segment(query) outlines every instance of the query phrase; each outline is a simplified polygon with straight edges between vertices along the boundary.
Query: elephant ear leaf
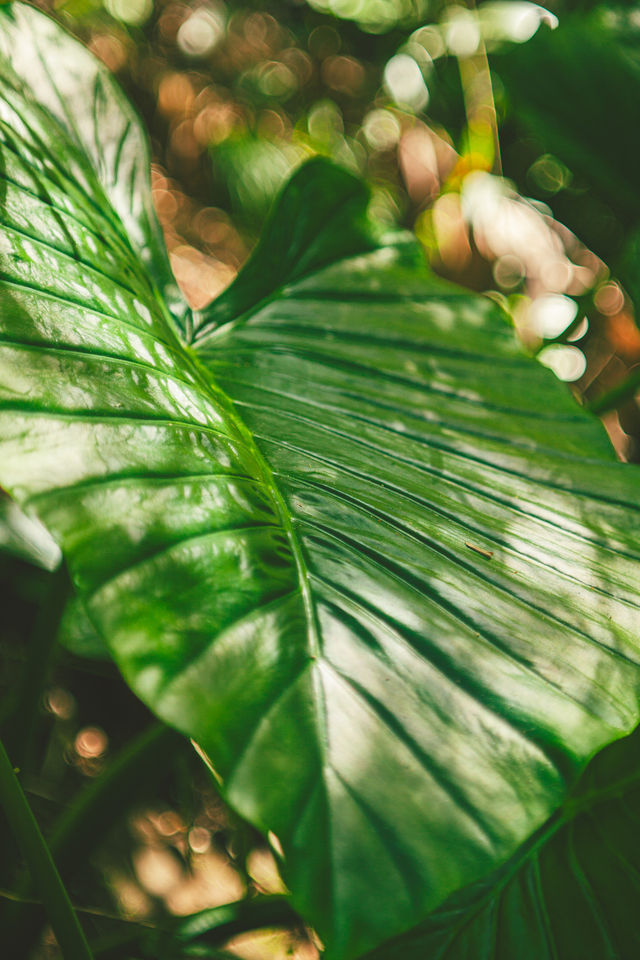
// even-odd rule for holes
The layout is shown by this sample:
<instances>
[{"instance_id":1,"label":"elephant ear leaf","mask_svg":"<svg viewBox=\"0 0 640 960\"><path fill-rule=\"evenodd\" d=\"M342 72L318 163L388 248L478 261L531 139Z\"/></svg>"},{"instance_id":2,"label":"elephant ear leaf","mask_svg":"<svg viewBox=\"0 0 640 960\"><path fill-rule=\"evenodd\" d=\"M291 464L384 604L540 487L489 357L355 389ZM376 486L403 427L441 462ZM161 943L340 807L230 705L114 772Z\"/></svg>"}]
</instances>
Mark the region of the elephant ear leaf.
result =
<instances>
[{"instance_id":1,"label":"elephant ear leaf","mask_svg":"<svg viewBox=\"0 0 640 960\"><path fill-rule=\"evenodd\" d=\"M636 474L613 460L602 428L578 410L552 375L524 356L498 306L430 276L407 241L382 244L366 222L366 196L359 181L323 160L303 167L284 190L262 243L234 286L198 318L190 342L180 339L158 285L140 227L131 230L76 138L39 90L16 87L10 47L1 72L0 131L3 195L0 213L0 482L24 509L38 516L64 550L80 600L134 690L160 717L195 739L214 765L229 803L257 827L278 837L293 903L317 929L331 959L348 960L415 925L455 891L496 869L558 806L593 753L636 726L640 693L637 584L640 571ZM0 7L0 24L18 22L22 7ZM67 161L86 166L84 181Z\"/></svg>"}]
</instances>

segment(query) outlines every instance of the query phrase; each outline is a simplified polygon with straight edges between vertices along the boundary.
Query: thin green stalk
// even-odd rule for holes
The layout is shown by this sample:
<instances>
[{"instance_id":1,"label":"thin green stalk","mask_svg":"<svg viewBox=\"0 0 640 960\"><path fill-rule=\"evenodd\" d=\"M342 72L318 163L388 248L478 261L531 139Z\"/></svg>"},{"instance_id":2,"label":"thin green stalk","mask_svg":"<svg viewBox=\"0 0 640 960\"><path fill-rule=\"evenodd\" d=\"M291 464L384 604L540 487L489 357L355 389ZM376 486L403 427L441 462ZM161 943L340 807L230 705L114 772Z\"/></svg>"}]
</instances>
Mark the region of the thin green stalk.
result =
<instances>
[{"instance_id":1,"label":"thin green stalk","mask_svg":"<svg viewBox=\"0 0 640 960\"><path fill-rule=\"evenodd\" d=\"M17 842L22 850L35 886L44 904L51 925L65 960L93 960L92 954L47 845L25 796L4 746L0 740L0 803Z\"/></svg>"},{"instance_id":2,"label":"thin green stalk","mask_svg":"<svg viewBox=\"0 0 640 960\"><path fill-rule=\"evenodd\" d=\"M490 68L484 39L480 37L478 48L471 56L458 56L458 64L467 120L468 149L471 154L477 153L484 156L490 163L492 173L501 177L502 171L498 125ZM475 13L476 6L475 0L465 0L468 9Z\"/></svg>"},{"instance_id":3,"label":"thin green stalk","mask_svg":"<svg viewBox=\"0 0 640 960\"><path fill-rule=\"evenodd\" d=\"M186 743L184 737L162 724L154 722L122 749L101 775L80 791L54 824L48 839L49 846L62 876L69 880L79 865L84 863L112 826L147 790L151 789L166 769L168 755ZM31 885L23 883L16 892L22 902L17 902L4 919L4 929L24 944L31 943L41 934L42 914L37 905L28 904Z\"/></svg>"},{"instance_id":4,"label":"thin green stalk","mask_svg":"<svg viewBox=\"0 0 640 960\"><path fill-rule=\"evenodd\" d=\"M301 924L300 918L284 895L269 895L252 898L246 898L220 906L204 910L178 921L174 930L172 943L177 947L197 942L202 945L221 946L234 936L254 930L265 928L297 926Z\"/></svg>"}]
</instances>

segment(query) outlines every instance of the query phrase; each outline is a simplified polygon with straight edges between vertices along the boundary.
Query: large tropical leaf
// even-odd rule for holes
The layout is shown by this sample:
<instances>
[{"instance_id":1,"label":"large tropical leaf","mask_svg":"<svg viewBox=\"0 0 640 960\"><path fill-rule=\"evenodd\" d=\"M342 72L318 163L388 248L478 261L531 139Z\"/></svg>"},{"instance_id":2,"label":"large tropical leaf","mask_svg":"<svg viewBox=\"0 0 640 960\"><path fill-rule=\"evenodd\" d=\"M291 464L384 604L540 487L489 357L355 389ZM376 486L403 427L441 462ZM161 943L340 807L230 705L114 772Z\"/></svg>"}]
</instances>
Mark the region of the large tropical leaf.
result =
<instances>
[{"instance_id":1,"label":"large tropical leaf","mask_svg":"<svg viewBox=\"0 0 640 960\"><path fill-rule=\"evenodd\" d=\"M428 888L437 864L441 882L457 851L482 848L463 823L469 812L496 852L526 808L531 816L541 795L531 790L531 773L551 801L560 782L543 771L547 761L570 783L570 768L592 735L588 730L613 675L594 661L625 623L630 645L622 655L634 660L639 617L632 580L620 592L635 541L609 540L614 527L637 530L634 473L583 457L603 450L602 439L559 388L520 353L499 312L439 283L388 250L340 263L288 287L242 317L224 309L237 292L233 287L214 304L217 325L196 329L196 348L217 382L234 400L268 462L298 534L325 663L318 668L328 735L325 782L328 801L353 800L350 845L360 836L358 858L371 865L352 911L365 901L371 878L385 875L385 897L400 911L399 885ZM345 736L356 739L358 729L367 730L370 754L365 765L341 745ZM330 865L338 885L348 870L347 857L336 845ZM278 726L254 737L266 753L281 730ZM306 833L297 825L293 840L312 850L315 825ZM386 864L376 846L385 834L389 837ZM631 703L632 680L615 708ZM436 807L442 788L449 794L443 812ZM613 551L596 558L596 554L608 539ZM235 288L251 286L249 270ZM407 776L417 759L424 770ZM420 829L426 806L427 835ZM514 789L522 808L511 806Z\"/></svg>"},{"instance_id":2,"label":"large tropical leaf","mask_svg":"<svg viewBox=\"0 0 640 960\"><path fill-rule=\"evenodd\" d=\"M492 876L454 897L419 928L367 955L368 960L549 960L632 960L640 954L640 928L637 921L640 873L640 729L635 734L608 747L592 761L574 792L558 812L523 847L520 852Z\"/></svg>"},{"instance_id":3,"label":"large tropical leaf","mask_svg":"<svg viewBox=\"0 0 640 960\"><path fill-rule=\"evenodd\" d=\"M198 318L192 344L181 343L132 233L89 164L81 181L66 154L81 157L79 144L49 106L17 81L9 45L2 69L0 132L3 187L0 250L0 481L24 508L38 515L64 549L78 592L133 688L163 718L197 740L212 761L228 799L246 818L280 838L294 903L318 929L333 958L350 958L418 922L449 895L501 863L555 810L594 751L632 729L640 712L640 643L636 589L639 565L636 473L612 460L602 429L579 411L552 376L523 355L498 307L429 276L409 243L378 247L365 219L366 196L359 182L321 160L304 167L284 192L255 257L232 288ZM10 5L0 9L0 27L46 33L38 14ZM58 63L57 31L38 53Z\"/></svg>"}]
</instances>

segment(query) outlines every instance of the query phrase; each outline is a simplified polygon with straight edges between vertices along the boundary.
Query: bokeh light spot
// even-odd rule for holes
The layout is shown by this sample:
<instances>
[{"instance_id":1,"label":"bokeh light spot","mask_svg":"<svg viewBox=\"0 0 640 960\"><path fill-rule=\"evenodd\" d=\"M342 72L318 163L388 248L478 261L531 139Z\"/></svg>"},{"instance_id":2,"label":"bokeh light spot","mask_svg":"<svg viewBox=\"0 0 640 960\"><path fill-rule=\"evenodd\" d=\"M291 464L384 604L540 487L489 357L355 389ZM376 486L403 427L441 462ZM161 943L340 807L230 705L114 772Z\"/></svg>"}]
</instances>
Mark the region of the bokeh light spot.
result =
<instances>
[{"instance_id":1,"label":"bokeh light spot","mask_svg":"<svg viewBox=\"0 0 640 960\"><path fill-rule=\"evenodd\" d=\"M565 296L553 295L541 296L533 302L529 310L527 321L530 328L536 335L543 339L555 338L562 334L575 319L578 308L575 301Z\"/></svg>"},{"instance_id":2,"label":"bokeh light spot","mask_svg":"<svg viewBox=\"0 0 640 960\"><path fill-rule=\"evenodd\" d=\"M192 851L197 854L203 854L209 849L211 842L211 836L210 831L203 827L197 826L189 830L188 839L189 845Z\"/></svg>"},{"instance_id":3,"label":"bokeh light spot","mask_svg":"<svg viewBox=\"0 0 640 960\"><path fill-rule=\"evenodd\" d=\"M481 38L480 28L476 16L472 11L459 7L451 7L447 13L447 22L445 26L445 38L447 47L450 53L461 58L469 57L475 54L480 44Z\"/></svg>"},{"instance_id":4,"label":"bokeh light spot","mask_svg":"<svg viewBox=\"0 0 640 960\"><path fill-rule=\"evenodd\" d=\"M176 41L179 48L187 55L193 57L202 57L208 55L224 37L225 27L225 15L222 6L203 7L196 10L182 23L177 32Z\"/></svg>"},{"instance_id":5,"label":"bokeh light spot","mask_svg":"<svg viewBox=\"0 0 640 960\"><path fill-rule=\"evenodd\" d=\"M599 288L594 297L594 302L599 312L606 316L614 316L622 310L624 305L624 295L619 285L614 282L609 282Z\"/></svg>"},{"instance_id":6,"label":"bokeh light spot","mask_svg":"<svg viewBox=\"0 0 640 960\"><path fill-rule=\"evenodd\" d=\"M93 726L89 726L80 730L76 736L74 743L74 747L77 754L84 759L91 759L99 757L106 752L108 744L108 738L105 732L101 728Z\"/></svg>"},{"instance_id":7,"label":"bokeh light spot","mask_svg":"<svg viewBox=\"0 0 640 960\"><path fill-rule=\"evenodd\" d=\"M429 100L429 93L418 63L410 55L400 53L391 58L386 65L384 72L384 81L386 89L396 103L417 112L425 108Z\"/></svg>"},{"instance_id":8,"label":"bokeh light spot","mask_svg":"<svg viewBox=\"0 0 640 960\"><path fill-rule=\"evenodd\" d=\"M363 133L370 147L374 150L379 151L391 149L398 143L401 133L401 127L397 117L390 110L382 109L377 109L369 112L365 117L363 123Z\"/></svg>"},{"instance_id":9,"label":"bokeh light spot","mask_svg":"<svg viewBox=\"0 0 640 960\"><path fill-rule=\"evenodd\" d=\"M576 381L583 375L586 369L586 358L582 351L574 346L567 346L559 344L551 344L539 352L538 358L541 363L551 369L559 379L568 382Z\"/></svg>"},{"instance_id":10,"label":"bokeh light spot","mask_svg":"<svg viewBox=\"0 0 640 960\"><path fill-rule=\"evenodd\" d=\"M44 703L47 710L61 720L67 720L71 718L75 712L76 706L75 698L70 692L60 687L54 687L46 694Z\"/></svg>"},{"instance_id":11,"label":"bokeh light spot","mask_svg":"<svg viewBox=\"0 0 640 960\"><path fill-rule=\"evenodd\" d=\"M153 11L153 0L105 0L104 4L106 9L115 19L132 26L140 26L146 22Z\"/></svg>"},{"instance_id":12,"label":"bokeh light spot","mask_svg":"<svg viewBox=\"0 0 640 960\"><path fill-rule=\"evenodd\" d=\"M554 194L570 185L572 179L572 175L568 168L560 161L550 154L545 154L537 159L529 168L528 175L540 189L549 194Z\"/></svg>"}]
</instances>

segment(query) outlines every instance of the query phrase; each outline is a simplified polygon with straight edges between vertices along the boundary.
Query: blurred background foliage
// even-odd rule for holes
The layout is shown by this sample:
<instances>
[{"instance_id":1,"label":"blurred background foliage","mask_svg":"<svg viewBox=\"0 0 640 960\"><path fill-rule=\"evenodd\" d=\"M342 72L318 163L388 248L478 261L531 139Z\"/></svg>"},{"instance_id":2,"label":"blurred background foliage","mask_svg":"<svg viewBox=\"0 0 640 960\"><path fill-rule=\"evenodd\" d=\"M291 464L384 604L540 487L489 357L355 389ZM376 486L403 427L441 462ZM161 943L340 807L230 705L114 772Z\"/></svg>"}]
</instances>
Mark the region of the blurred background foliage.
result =
<instances>
[{"instance_id":1,"label":"blurred background foliage","mask_svg":"<svg viewBox=\"0 0 640 960\"><path fill-rule=\"evenodd\" d=\"M177 279L193 308L203 307L233 279L256 242L274 196L295 166L318 153L364 176L372 188L372 213L390 226L414 229L434 270L467 286L506 300L525 345L570 385L578 400L601 413L620 459L640 460L640 339L632 302L640 303L640 196L636 173L640 136L634 110L640 99L640 5L553 1L545 8L520 0L489 0L478 5L428 0L41 0L35 3L73 31L117 76L143 118L151 138L153 195ZM31 801L55 848L99 957L158 957L158 942L147 941L151 923L171 931L178 917L247 897L276 896L265 907L275 925L266 932L232 937L235 914L203 919L198 936L170 956L240 956L252 960L311 960L318 955L313 936L287 914L277 897L283 890L273 853L254 831L229 815L190 744L159 728L124 686L81 611L63 613L69 588L55 568L60 557L44 532L34 553L34 533L6 499L0 501L0 565L4 614L0 635L0 674L3 736L20 755ZM18 943L28 930L38 957L58 956L24 877L7 873L8 855L0 866L0 918L5 944ZM65 814L94 791L102 799L78 836L65 835ZM26 704L35 704L32 725L22 723ZM28 668L39 649L39 675ZM11 850L11 840L2 829L3 849ZM224 937L214 931L231 918Z\"/></svg>"}]
</instances>

